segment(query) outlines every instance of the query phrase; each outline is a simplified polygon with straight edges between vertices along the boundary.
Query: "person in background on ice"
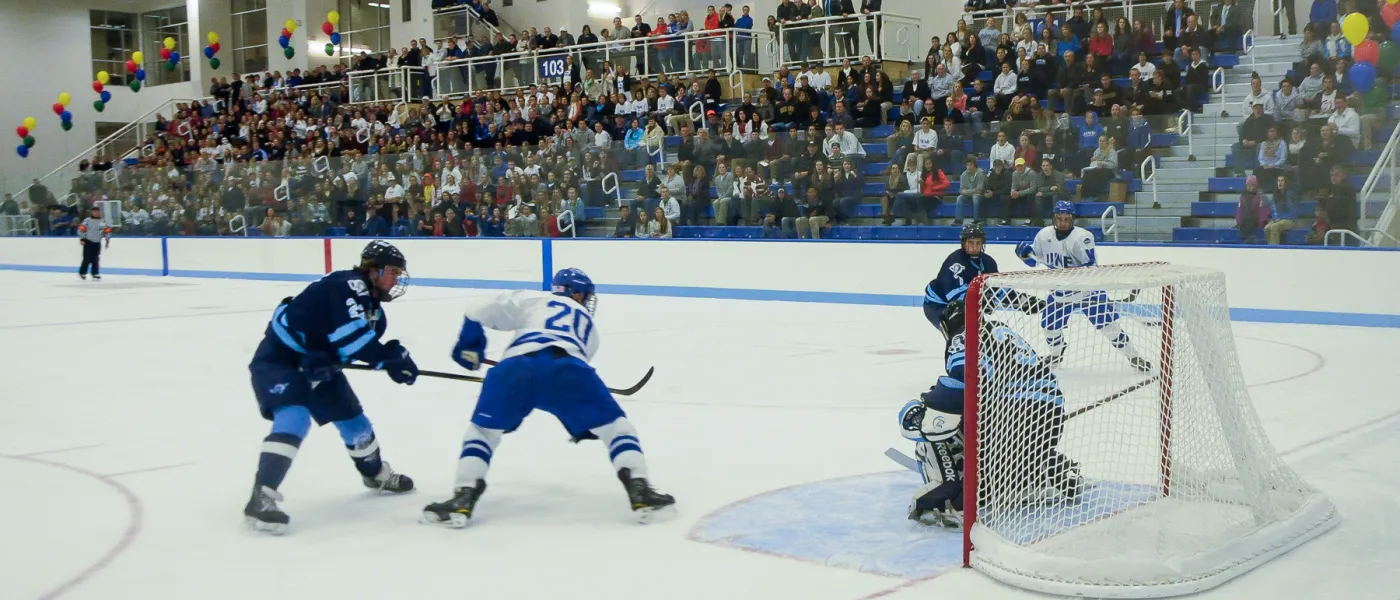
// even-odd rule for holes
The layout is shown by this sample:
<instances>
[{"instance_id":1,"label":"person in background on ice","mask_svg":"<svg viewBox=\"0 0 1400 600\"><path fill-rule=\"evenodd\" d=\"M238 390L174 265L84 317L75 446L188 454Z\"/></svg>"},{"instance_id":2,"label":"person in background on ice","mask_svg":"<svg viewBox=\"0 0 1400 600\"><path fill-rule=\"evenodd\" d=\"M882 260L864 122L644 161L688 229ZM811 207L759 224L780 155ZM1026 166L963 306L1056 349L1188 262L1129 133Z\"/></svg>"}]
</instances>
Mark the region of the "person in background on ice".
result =
<instances>
[{"instance_id":1,"label":"person in background on ice","mask_svg":"<svg viewBox=\"0 0 1400 600\"><path fill-rule=\"evenodd\" d=\"M94 205L91 210L91 216L85 219L78 227L78 231L82 248L82 260L78 271L80 278L86 280L88 270L90 265L94 281L100 281L99 267L100 255L103 246L110 247L110 241L111 227L102 219L100 207Z\"/></svg>"},{"instance_id":2,"label":"person in background on ice","mask_svg":"<svg viewBox=\"0 0 1400 600\"><path fill-rule=\"evenodd\" d=\"M405 294L409 282L405 258L399 250L387 242L375 240L362 251L360 264L352 269L333 272L310 284L297 296L285 299L276 309L249 367L254 391L262 417L273 422L271 432L264 439L251 497L244 509L245 521L257 530L279 535L285 532L290 520L277 504L283 499L278 490L314 420L318 425L333 423L340 433L349 454L367 489L402 494L414 490L413 479L394 471L381 457L377 437L340 366L356 360L387 372L394 382L412 386L420 371L400 341L379 342L388 326L381 305Z\"/></svg>"},{"instance_id":3,"label":"person in background on ice","mask_svg":"<svg viewBox=\"0 0 1400 600\"><path fill-rule=\"evenodd\" d=\"M523 290L470 303L451 359L471 372L481 368L486 351L485 328L514 332L501 360L487 372L475 410L461 446L456 468L453 498L423 507L422 522L456 528L466 527L474 514L474 507L487 487L484 478L504 435L517 429L528 415L537 409L550 413L561 422L575 442L592 439L601 440L639 523L658 521L675 516L674 497L655 491L648 482L647 464L634 426L589 363L598 351L600 336L593 322L597 301L594 283L581 270L566 268L553 275L550 292Z\"/></svg>"}]
</instances>

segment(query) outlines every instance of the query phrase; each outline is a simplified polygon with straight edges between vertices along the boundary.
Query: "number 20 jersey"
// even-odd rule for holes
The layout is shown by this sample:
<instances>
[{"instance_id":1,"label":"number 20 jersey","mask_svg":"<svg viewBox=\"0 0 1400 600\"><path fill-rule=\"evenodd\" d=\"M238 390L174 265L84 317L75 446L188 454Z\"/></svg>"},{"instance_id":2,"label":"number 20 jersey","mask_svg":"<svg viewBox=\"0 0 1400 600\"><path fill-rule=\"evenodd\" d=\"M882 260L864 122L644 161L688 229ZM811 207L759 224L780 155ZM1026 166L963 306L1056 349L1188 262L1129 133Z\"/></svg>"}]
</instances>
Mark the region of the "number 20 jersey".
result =
<instances>
[{"instance_id":1,"label":"number 20 jersey","mask_svg":"<svg viewBox=\"0 0 1400 600\"><path fill-rule=\"evenodd\" d=\"M561 348L572 356L589 363L598 350L600 336L594 326L592 316L579 304L571 298L540 291L522 290L486 297L469 302L464 315L489 329L514 332L514 337L505 351L501 360L534 352L549 347Z\"/></svg>"}]
</instances>

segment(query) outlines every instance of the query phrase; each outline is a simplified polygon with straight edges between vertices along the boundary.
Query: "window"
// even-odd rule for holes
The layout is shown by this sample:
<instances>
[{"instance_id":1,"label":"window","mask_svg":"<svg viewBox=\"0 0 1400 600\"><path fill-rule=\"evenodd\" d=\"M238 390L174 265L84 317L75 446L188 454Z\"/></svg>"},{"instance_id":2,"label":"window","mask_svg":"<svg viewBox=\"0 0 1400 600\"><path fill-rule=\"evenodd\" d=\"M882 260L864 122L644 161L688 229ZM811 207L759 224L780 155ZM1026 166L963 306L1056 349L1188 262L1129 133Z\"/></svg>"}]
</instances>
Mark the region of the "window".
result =
<instances>
[{"instance_id":1,"label":"window","mask_svg":"<svg viewBox=\"0 0 1400 600\"><path fill-rule=\"evenodd\" d=\"M92 76L96 81L96 74L101 71L107 71L110 75L109 86L124 86L129 84L125 63L132 52L138 49L138 19L136 14L99 10L92 10L90 14L90 31L92 58Z\"/></svg>"},{"instance_id":2,"label":"window","mask_svg":"<svg viewBox=\"0 0 1400 600\"><path fill-rule=\"evenodd\" d=\"M191 61L202 59L203 39L191 40L189 34L186 8L181 6L141 14L141 49L145 55L146 86L189 81ZM164 47L165 38L172 38L176 42L174 51L180 53L181 61L171 69L168 61L162 58L160 52Z\"/></svg>"},{"instance_id":3,"label":"window","mask_svg":"<svg viewBox=\"0 0 1400 600\"><path fill-rule=\"evenodd\" d=\"M337 9L341 16L341 20L337 27L342 39L338 58L347 62L365 52L372 54L386 52L391 47L390 38L390 0L337 0Z\"/></svg>"},{"instance_id":4,"label":"window","mask_svg":"<svg viewBox=\"0 0 1400 600\"><path fill-rule=\"evenodd\" d=\"M401 0L402 10L401 22L410 22L412 19L412 12L411 10L412 2L405 0Z\"/></svg>"},{"instance_id":5,"label":"window","mask_svg":"<svg viewBox=\"0 0 1400 600\"><path fill-rule=\"evenodd\" d=\"M267 44L268 40L266 0L232 0L232 54L231 73L242 73L259 72L267 69L269 65Z\"/></svg>"}]
</instances>

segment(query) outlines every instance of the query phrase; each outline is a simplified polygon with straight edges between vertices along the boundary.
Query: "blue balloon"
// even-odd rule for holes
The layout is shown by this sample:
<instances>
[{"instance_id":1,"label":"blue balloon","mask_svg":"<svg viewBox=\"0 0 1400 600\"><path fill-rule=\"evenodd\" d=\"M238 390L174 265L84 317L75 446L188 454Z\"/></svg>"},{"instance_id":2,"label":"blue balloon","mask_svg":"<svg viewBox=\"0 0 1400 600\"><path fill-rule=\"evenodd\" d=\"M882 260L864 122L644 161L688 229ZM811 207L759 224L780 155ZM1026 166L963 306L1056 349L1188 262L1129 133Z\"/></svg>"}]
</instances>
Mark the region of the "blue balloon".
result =
<instances>
[{"instance_id":1,"label":"blue balloon","mask_svg":"<svg viewBox=\"0 0 1400 600\"><path fill-rule=\"evenodd\" d=\"M330 35L330 42L335 45L341 45L341 36L339 32L335 32Z\"/></svg>"},{"instance_id":2,"label":"blue balloon","mask_svg":"<svg viewBox=\"0 0 1400 600\"><path fill-rule=\"evenodd\" d=\"M139 81L145 81L147 75L145 69L138 69L135 73L135 78ZM104 97L104 103L106 100Z\"/></svg>"},{"instance_id":3,"label":"blue balloon","mask_svg":"<svg viewBox=\"0 0 1400 600\"><path fill-rule=\"evenodd\" d=\"M110 102L111 98L111 93L105 90L100 93L100 99L104 104ZM144 71L139 70L137 72L141 74L141 78L144 78Z\"/></svg>"},{"instance_id":4,"label":"blue balloon","mask_svg":"<svg viewBox=\"0 0 1400 600\"><path fill-rule=\"evenodd\" d=\"M1391 40L1397 43L1400 43L1400 21L1396 21L1398 22L1391 28L1390 32L1390 36Z\"/></svg>"},{"instance_id":5,"label":"blue balloon","mask_svg":"<svg viewBox=\"0 0 1400 600\"><path fill-rule=\"evenodd\" d=\"M206 58L213 58L215 53L211 45L204 48L204 54Z\"/></svg>"},{"instance_id":6,"label":"blue balloon","mask_svg":"<svg viewBox=\"0 0 1400 600\"><path fill-rule=\"evenodd\" d=\"M73 116L70 111L64 110L60 116L61 120L66 122L71 121Z\"/></svg>"},{"instance_id":7,"label":"blue balloon","mask_svg":"<svg viewBox=\"0 0 1400 600\"><path fill-rule=\"evenodd\" d=\"M26 158L29 154L29 148L21 144L17 146L16 150L18 154L22 158Z\"/></svg>"},{"instance_id":8,"label":"blue balloon","mask_svg":"<svg viewBox=\"0 0 1400 600\"><path fill-rule=\"evenodd\" d=\"M177 64L180 60L180 54L177 52L172 52L169 60L171 64Z\"/></svg>"},{"instance_id":9,"label":"blue balloon","mask_svg":"<svg viewBox=\"0 0 1400 600\"><path fill-rule=\"evenodd\" d=\"M1374 66L1368 63L1358 62L1351 67L1348 72L1348 76L1357 92L1364 93L1368 92L1375 87L1376 79L1376 72Z\"/></svg>"},{"instance_id":10,"label":"blue balloon","mask_svg":"<svg viewBox=\"0 0 1400 600\"><path fill-rule=\"evenodd\" d=\"M279 36L278 41L280 46L285 49L289 46L290 38L283 36Z\"/></svg>"}]
</instances>

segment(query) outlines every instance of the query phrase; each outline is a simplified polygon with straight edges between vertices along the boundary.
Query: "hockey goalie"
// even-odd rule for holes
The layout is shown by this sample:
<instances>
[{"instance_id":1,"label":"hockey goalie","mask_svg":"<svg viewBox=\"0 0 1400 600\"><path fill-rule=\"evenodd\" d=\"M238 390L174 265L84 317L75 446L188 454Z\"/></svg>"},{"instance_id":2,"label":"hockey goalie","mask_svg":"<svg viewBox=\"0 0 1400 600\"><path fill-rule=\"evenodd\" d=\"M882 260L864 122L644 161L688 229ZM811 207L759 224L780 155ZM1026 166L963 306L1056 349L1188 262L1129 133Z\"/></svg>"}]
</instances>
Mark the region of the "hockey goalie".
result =
<instances>
[{"instance_id":1,"label":"hockey goalie","mask_svg":"<svg viewBox=\"0 0 1400 600\"><path fill-rule=\"evenodd\" d=\"M1024 505L1073 500L1078 497L1082 484L1077 465L1057 449L1065 420L1064 398L1050 364L1036 356L1030 345L1009 327L987 323L994 326L985 333L983 358L980 373L984 403L996 403L1013 408L1023 416L1012 420L1015 430L996 437L1007 442L983 450L986 456L1017 460L1000 460L993 464L1020 464L1026 467L1010 473L983 474L983 484L1014 491ZM914 493L908 517L925 525L957 529L963 526L965 320L963 303L954 301L944 312L941 327L951 334L946 351L946 372L932 388L904 405L900 412L901 435L916 442L915 454L924 483Z\"/></svg>"}]
</instances>

